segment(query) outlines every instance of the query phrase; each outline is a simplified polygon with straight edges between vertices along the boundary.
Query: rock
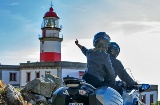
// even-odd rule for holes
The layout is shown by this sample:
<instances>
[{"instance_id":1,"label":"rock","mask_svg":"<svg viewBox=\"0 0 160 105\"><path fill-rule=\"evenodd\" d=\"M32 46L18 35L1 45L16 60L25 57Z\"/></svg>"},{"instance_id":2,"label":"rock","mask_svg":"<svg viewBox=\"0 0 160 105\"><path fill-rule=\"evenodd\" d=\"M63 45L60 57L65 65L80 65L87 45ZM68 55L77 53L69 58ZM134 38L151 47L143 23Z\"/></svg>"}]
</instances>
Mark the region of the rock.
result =
<instances>
[{"instance_id":1,"label":"rock","mask_svg":"<svg viewBox=\"0 0 160 105\"><path fill-rule=\"evenodd\" d=\"M45 97L51 97L52 92L54 91L62 85L62 83L61 79L55 76L48 74L47 73L46 77L42 78L36 78L33 80L27 83L26 85L22 90L22 92L30 91L37 94L42 95Z\"/></svg>"},{"instance_id":2,"label":"rock","mask_svg":"<svg viewBox=\"0 0 160 105\"><path fill-rule=\"evenodd\" d=\"M28 102L32 103L33 105L37 103L35 101L36 99L36 98L33 92L32 94L30 91L23 92L21 91L23 98Z\"/></svg>"},{"instance_id":3,"label":"rock","mask_svg":"<svg viewBox=\"0 0 160 105\"><path fill-rule=\"evenodd\" d=\"M4 88L6 87L6 85L1 79L0 81L0 105L7 105L6 91Z\"/></svg>"},{"instance_id":4,"label":"rock","mask_svg":"<svg viewBox=\"0 0 160 105\"><path fill-rule=\"evenodd\" d=\"M10 105L24 105L24 102L23 97L22 97L20 92L15 89L12 85L9 84L5 87L7 100L9 104Z\"/></svg>"},{"instance_id":5,"label":"rock","mask_svg":"<svg viewBox=\"0 0 160 105\"><path fill-rule=\"evenodd\" d=\"M31 99L29 103L32 105L36 105L36 102Z\"/></svg>"},{"instance_id":6,"label":"rock","mask_svg":"<svg viewBox=\"0 0 160 105\"><path fill-rule=\"evenodd\" d=\"M27 102L31 103L33 105L40 105L42 102L44 105L48 105L47 100L43 95L41 95L34 93L30 92L26 92L25 95L23 92L23 96Z\"/></svg>"},{"instance_id":7,"label":"rock","mask_svg":"<svg viewBox=\"0 0 160 105\"><path fill-rule=\"evenodd\" d=\"M46 77L45 78L49 80L51 80L55 82L56 86L54 90L54 91L60 87L61 86L63 86L63 84L62 80L58 77L54 76L55 75L46 74Z\"/></svg>"},{"instance_id":8,"label":"rock","mask_svg":"<svg viewBox=\"0 0 160 105\"><path fill-rule=\"evenodd\" d=\"M39 105L43 103L43 105L49 105L51 97L53 92L61 86L63 85L63 83L60 78L57 77L49 74L46 74L46 77L41 78L37 78L33 80L26 84L26 85L21 91L21 93L11 85L9 84L7 85L0 80L0 89L2 93L0 95L0 105ZM25 102L24 100L25 98Z\"/></svg>"},{"instance_id":9,"label":"rock","mask_svg":"<svg viewBox=\"0 0 160 105\"><path fill-rule=\"evenodd\" d=\"M42 103L46 105L48 104L47 101L47 100L44 96L40 95L36 95L35 93L36 99L36 103L40 103L38 104Z\"/></svg>"},{"instance_id":10,"label":"rock","mask_svg":"<svg viewBox=\"0 0 160 105\"><path fill-rule=\"evenodd\" d=\"M0 90L4 89L6 86L6 85L1 79L0 81Z\"/></svg>"}]
</instances>

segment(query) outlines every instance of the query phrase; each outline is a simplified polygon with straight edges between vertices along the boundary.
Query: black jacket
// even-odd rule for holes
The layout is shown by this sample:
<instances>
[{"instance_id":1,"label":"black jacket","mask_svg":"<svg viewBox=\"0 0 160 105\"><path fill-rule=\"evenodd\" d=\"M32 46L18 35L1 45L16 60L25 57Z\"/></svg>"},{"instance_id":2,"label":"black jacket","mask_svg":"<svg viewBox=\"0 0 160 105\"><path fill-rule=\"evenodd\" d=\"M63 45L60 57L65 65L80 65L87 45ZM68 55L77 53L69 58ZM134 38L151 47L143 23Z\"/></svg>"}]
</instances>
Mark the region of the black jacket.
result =
<instances>
[{"instance_id":1,"label":"black jacket","mask_svg":"<svg viewBox=\"0 0 160 105\"><path fill-rule=\"evenodd\" d=\"M135 82L126 71L124 68L124 67L121 62L122 61L120 61L111 55L110 54L110 58L112 63L112 67L114 68L116 76L118 75L118 76L121 80L127 84L127 86L131 86L135 85Z\"/></svg>"},{"instance_id":2,"label":"black jacket","mask_svg":"<svg viewBox=\"0 0 160 105\"><path fill-rule=\"evenodd\" d=\"M111 61L109 56L110 55L105 52L101 50L98 50L96 51L92 49L88 49L83 46L81 50L83 54L87 57L87 68L86 73L87 73L97 78L98 79L100 80L98 81L105 82L103 81L107 82L109 84L114 84L115 82L115 72L112 66ZM107 77L107 80L105 81L105 77Z\"/></svg>"}]
</instances>

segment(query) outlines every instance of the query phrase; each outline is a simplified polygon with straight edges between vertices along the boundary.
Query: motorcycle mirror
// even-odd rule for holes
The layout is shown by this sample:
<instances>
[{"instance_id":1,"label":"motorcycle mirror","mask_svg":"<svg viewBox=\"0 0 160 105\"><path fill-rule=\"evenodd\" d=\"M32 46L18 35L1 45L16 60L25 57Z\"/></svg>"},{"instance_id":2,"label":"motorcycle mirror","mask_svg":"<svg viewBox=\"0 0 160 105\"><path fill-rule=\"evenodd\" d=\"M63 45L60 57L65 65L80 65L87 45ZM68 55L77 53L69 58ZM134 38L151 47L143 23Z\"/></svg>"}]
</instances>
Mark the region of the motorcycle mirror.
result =
<instances>
[{"instance_id":1,"label":"motorcycle mirror","mask_svg":"<svg viewBox=\"0 0 160 105\"><path fill-rule=\"evenodd\" d=\"M139 90L141 92L142 92L150 88L150 85L148 84L142 84Z\"/></svg>"}]
</instances>

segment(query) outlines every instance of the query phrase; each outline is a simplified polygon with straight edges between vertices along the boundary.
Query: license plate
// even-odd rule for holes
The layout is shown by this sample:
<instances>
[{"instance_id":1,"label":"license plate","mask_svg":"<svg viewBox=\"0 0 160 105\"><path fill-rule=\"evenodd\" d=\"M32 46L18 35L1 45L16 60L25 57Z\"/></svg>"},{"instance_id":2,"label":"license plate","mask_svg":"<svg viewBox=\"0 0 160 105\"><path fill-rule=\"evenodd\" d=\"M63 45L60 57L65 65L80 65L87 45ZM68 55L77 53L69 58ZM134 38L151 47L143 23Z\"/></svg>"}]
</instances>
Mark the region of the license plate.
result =
<instances>
[{"instance_id":1,"label":"license plate","mask_svg":"<svg viewBox=\"0 0 160 105\"><path fill-rule=\"evenodd\" d=\"M69 103L69 105L83 105L83 103Z\"/></svg>"}]
</instances>

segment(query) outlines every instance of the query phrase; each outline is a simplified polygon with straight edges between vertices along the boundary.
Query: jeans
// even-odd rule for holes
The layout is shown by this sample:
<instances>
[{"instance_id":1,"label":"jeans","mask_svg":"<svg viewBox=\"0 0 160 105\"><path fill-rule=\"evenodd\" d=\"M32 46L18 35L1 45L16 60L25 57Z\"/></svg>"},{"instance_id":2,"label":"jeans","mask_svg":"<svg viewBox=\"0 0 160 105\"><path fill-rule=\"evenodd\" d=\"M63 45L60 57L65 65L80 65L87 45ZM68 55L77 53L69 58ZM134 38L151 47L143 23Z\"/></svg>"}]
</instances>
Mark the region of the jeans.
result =
<instances>
[{"instance_id":1,"label":"jeans","mask_svg":"<svg viewBox=\"0 0 160 105\"><path fill-rule=\"evenodd\" d=\"M86 73L85 73L82 79L83 79L88 83L95 87L96 88L103 86L103 83L96 77L90 74Z\"/></svg>"},{"instance_id":2,"label":"jeans","mask_svg":"<svg viewBox=\"0 0 160 105\"><path fill-rule=\"evenodd\" d=\"M83 79L88 83L95 87L96 88L103 86L107 86L112 88L119 92L121 96L123 93L122 87L119 86L114 84L108 83L104 82L106 81L103 82L101 81L96 77L90 74L86 73L85 73L82 79Z\"/></svg>"}]
</instances>

